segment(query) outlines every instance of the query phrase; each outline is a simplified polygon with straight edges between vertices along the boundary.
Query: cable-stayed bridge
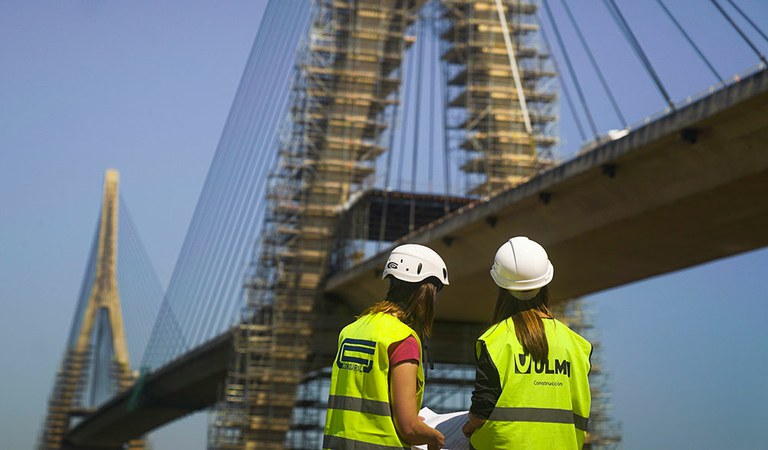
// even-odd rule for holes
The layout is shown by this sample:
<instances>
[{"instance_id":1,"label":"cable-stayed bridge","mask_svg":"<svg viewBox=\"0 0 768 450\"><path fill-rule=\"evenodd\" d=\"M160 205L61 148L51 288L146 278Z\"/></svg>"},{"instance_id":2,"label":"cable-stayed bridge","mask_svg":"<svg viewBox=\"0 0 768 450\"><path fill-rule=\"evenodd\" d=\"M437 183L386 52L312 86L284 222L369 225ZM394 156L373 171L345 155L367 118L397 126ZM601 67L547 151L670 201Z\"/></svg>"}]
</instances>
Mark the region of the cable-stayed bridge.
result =
<instances>
[{"instance_id":1,"label":"cable-stayed bridge","mask_svg":"<svg viewBox=\"0 0 768 450\"><path fill-rule=\"evenodd\" d=\"M759 113L765 105L766 77L763 66L739 80L728 80L707 95L678 105L670 100L668 112L611 136L567 162L556 164L550 150L556 139L556 90L549 81L557 71L538 40L537 5L512 2L446 1L425 6L420 2L365 3L317 2L310 11L303 2L269 6L191 226L142 363L145 372L134 387L104 404L67 433L68 446L111 449L185 413L219 403L212 419L211 446L217 448L282 448L297 404L295 387L332 362L337 330L366 305L382 296L384 285L373 276L391 243L405 240L429 244L446 256L454 286L442 296L433 345L437 363L472 363L468 345L490 314L493 295L486 276L487 262L500 241L513 234L535 235L562 268L552 287L557 300L566 299L765 245L766 210L753 199L766 189L766 156L757 150L766 133ZM422 115L407 116L409 73L424 73L419 64L431 50L423 44L431 31L441 60L442 95L433 100L444 113L442 132L418 135ZM445 153L426 165L448 167L429 184L463 184L463 191L424 192L417 184L418 165L431 155L403 152L409 144L415 149L431 138L444 142ZM257 65L269 51L288 56L268 70ZM278 127L282 114L259 114L267 104L291 114L288 126ZM407 165L413 170L410 182L393 191L391 180L402 176ZM310 17L310 34L295 26L296 17ZM274 39L275 30L293 30L293 37ZM474 308L466 308L466 298L481 299ZM293 49L300 40L294 79ZM405 53L421 55L403 66ZM370 182L383 172L384 184Z\"/></svg>"}]
</instances>

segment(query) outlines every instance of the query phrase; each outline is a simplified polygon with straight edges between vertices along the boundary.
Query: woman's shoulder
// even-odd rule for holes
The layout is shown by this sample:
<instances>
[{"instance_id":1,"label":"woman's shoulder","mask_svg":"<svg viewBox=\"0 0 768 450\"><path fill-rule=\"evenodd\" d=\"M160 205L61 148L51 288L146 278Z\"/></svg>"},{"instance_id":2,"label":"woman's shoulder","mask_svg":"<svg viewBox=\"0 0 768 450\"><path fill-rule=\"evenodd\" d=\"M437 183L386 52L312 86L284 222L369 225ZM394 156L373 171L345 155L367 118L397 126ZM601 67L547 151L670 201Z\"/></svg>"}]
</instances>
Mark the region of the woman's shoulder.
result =
<instances>
[{"instance_id":1,"label":"woman's shoulder","mask_svg":"<svg viewBox=\"0 0 768 450\"><path fill-rule=\"evenodd\" d=\"M570 338L572 340L583 347L591 349L591 344L588 340L572 329L569 325L558 319L554 318L551 322L553 327L556 332L567 334Z\"/></svg>"},{"instance_id":2,"label":"woman's shoulder","mask_svg":"<svg viewBox=\"0 0 768 450\"><path fill-rule=\"evenodd\" d=\"M486 341L493 340L504 334L509 333L515 334L515 329L514 322L511 318L507 318L491 325L484 331L478 340Z\"/></svg>"}]
</instances>

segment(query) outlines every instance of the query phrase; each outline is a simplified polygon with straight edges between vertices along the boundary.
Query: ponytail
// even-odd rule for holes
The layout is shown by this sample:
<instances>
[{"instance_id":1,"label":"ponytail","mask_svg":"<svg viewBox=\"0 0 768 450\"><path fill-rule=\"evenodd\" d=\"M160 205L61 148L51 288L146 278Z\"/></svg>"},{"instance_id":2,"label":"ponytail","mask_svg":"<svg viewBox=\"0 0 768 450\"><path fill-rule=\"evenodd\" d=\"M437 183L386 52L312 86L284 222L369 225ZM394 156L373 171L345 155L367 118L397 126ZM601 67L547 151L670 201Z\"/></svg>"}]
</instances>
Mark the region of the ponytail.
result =
<instances>
[{"instance_id":1,"label":"ponytail","mask_svg":"<svg viewBox=\"0 0 768 450\"><path fill-rule=\"evenodd\" d=\"M529 300L518 300L505 289L500 287L492 322L492 326L505 320L510 317L514 324L516 337L521 344L526 354L530 354L534 361L546 360L548 356L548 344L542 319L539 312L551 316L548 306L548 291L545 285L536 296Z\"/></svg>"}]
</instances>

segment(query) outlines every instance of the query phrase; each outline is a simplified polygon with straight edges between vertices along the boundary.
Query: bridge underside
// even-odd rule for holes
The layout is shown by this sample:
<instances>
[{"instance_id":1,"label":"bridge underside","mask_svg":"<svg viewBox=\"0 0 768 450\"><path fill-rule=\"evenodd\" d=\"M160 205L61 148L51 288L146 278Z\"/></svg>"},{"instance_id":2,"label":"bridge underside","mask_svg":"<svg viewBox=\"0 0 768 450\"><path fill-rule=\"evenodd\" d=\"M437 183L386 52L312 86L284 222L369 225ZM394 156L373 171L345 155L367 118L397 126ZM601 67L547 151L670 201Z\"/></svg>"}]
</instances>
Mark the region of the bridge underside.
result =
<instances>
[{"instance_id":1,"label":"bridge underside","mask_svg":"<svg viewBox=\"0 0 768 450\"><path fill-rule=\"evenodd\" d=\"M542 243L554 264L556 273L550 291L555 300L585 295L768 245L768 163L766 115L768 111L768 77L765 70L630 133L625 138L604 144L487 201L475 202L402 240L433 246L447 261L451 286L442 291L437 312L439 320L482 323L489 321L497 294L488 272L497 247L513 235L527 235ZM358 311L384 296L386 286L378 276L388 253L384 252L351 269L330 277L326 294Z\"/></svg>"},{"instance_id":2,"label":"bridge underside","mask_svg":"<svg viewBox=\"0 0 768 450\"><path fill-rule=\"evenodd\" d=\"M768 186L768 130L764 118L768 112L768 74L765 70L635 131L624 138L600 146L488 201L475 202L403 239L434 247L447 260L451 285L440 294L433 344L435 362L472 362L472 342L491 315L496 292L487 272L496 249L508 237L520 234L532 236L546 247L556 268L551 292L556 300L585 295L768 245L768 202L764 201ZM217 399L233 350L232 333L225 334L148 377L135 409L131 409L130 391L105 404L66 435L68 444L77 448L119 448L119 444L198 409L212 405ZM334 275L327 282L326 300L318 311L313 342L314 367L327 365L335 349L337 332L353 315L384 296L386 286L379 274L388 252L383 252L351 269Z\"/></svg>"}]
</instances>

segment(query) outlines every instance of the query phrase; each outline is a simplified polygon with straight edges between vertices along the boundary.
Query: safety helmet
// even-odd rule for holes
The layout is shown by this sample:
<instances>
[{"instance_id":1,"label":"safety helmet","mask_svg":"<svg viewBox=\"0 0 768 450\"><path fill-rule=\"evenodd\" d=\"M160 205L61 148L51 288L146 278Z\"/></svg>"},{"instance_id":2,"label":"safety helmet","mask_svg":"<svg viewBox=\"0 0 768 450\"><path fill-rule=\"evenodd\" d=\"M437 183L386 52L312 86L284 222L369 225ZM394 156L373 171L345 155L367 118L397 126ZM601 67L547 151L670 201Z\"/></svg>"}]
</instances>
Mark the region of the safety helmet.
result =
<instances>
[{"instance_id":1,"label":"safety helmet","mask_svg":"<svg viewBox=\"0 0 768 450\"><path fill-rule=\"evenodd\" d=\"M540 244L523 236L518 236L510 239L499 248L495 256L493 266L490 272L492 278L499 287L512 291L532 291L543 287L549 283L553 277L554 270L546 252Z\"/></svg>"},{"instance_id":2,"label":"safety helmet","mask_svg":"<svg viewBox=\"0 0 768 450\"><path fill-rule=\"evenodd\" d=\"M392 250L387 261L382 275L382 279L392 274L397 279L408 282L419 282L431 277L436 277L444 286L449 284L447 269L444 261L435 251L426 246L415 244L405 244L399 246Z\"/></svg>"}]
</instances>

